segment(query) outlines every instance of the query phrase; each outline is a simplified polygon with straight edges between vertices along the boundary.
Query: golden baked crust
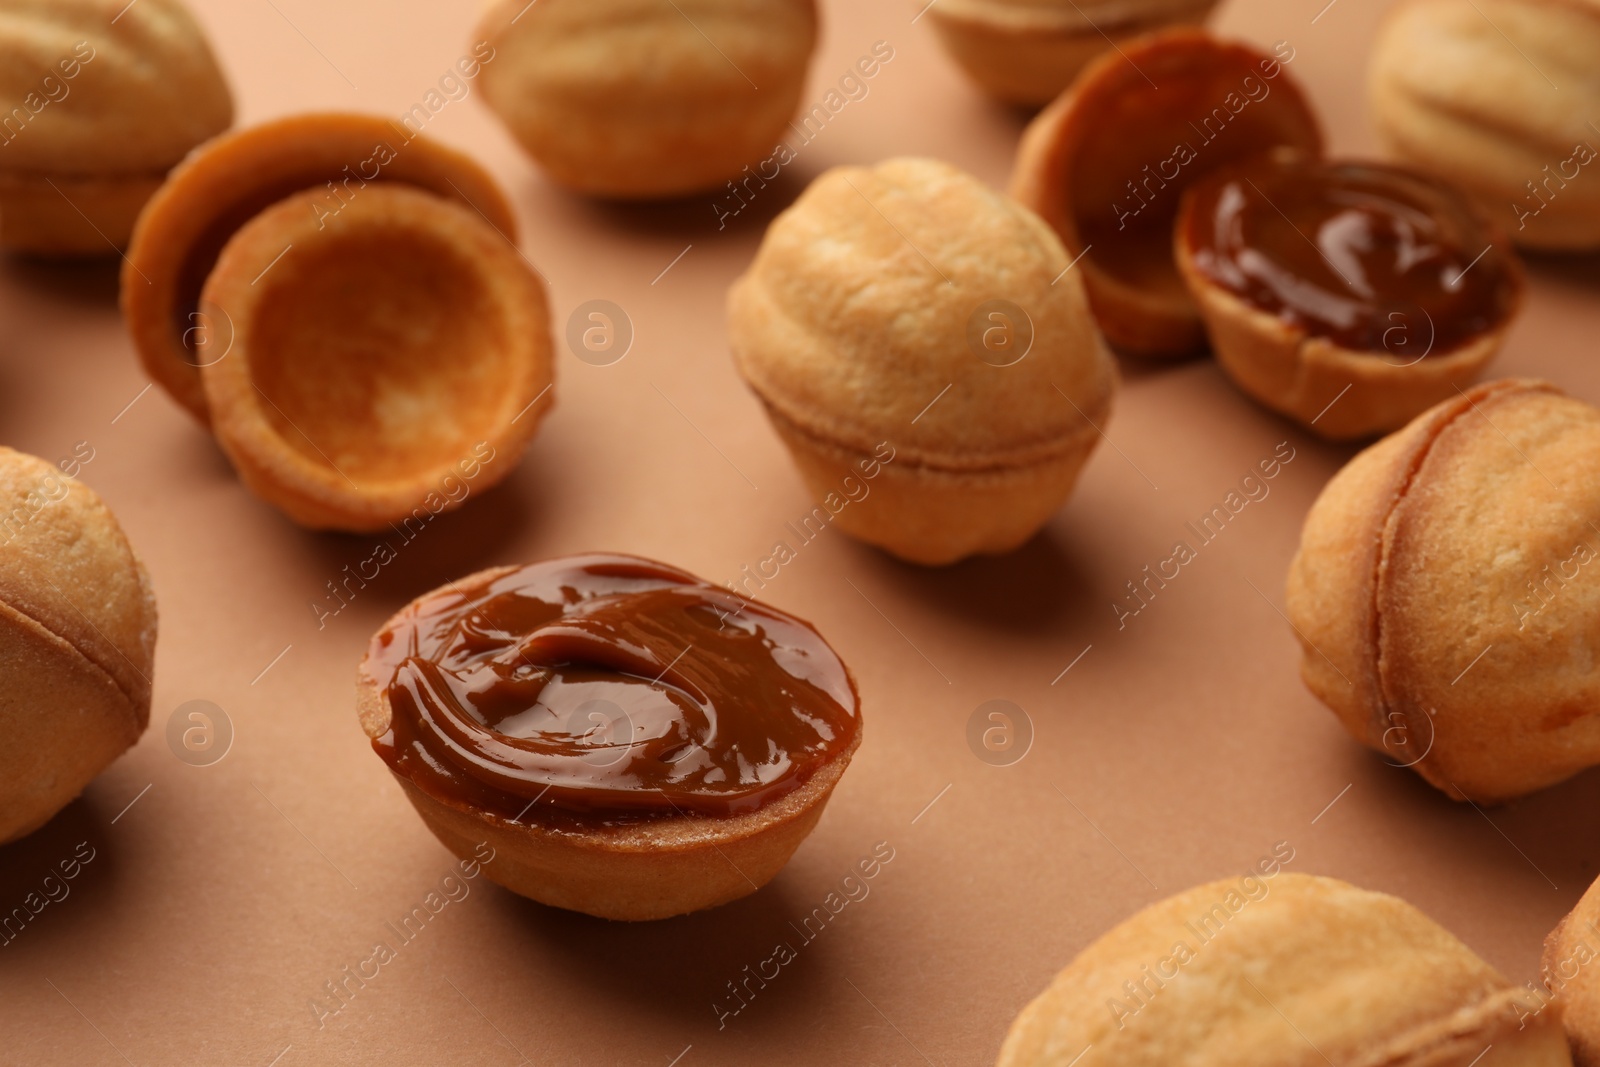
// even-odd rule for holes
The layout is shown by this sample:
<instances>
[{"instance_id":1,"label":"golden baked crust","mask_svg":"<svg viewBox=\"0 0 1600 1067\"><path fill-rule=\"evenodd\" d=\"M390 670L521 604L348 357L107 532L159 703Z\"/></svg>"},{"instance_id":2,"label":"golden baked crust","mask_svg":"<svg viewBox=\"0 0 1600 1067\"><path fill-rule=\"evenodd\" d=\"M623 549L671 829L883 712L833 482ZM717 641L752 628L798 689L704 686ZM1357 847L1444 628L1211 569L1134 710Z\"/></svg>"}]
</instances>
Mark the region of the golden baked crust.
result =
<instances>
[{"instance_id":1,"label":"golden baked crust","mask_svg":"<svg viewBox=\"0 0 1600 1067\"><path fill-rule=\"evenodd\" d=\"M1082 275L1095 316L1112 347L1129 355L1166 360L1202 351L1206 340L1198 310L1172 259L1172 229L1184 188L1212 169L1281 145L1318 157L1323 147L1318 123L1301 91L1275 56L1195 30L1180 29L1146 35L1101 56L1085 68L1072 87L1031 122L1020 144L1011 184L1012 195L1036 212L1056 231Z\"/></svg>"},{"instance_id":2,"label":"golden baked crust","mask_svg":"<svg viewBox=\"0 0 1600 1067\"><path fill-rule=\"evenodd\" d=\"M1600 1067L1600 881L1590 887L1573 909L1546 938L1542 962L1543 982L1559 1009L1576 1067Z\"/></svg>"},{"instance_id":3,"label":"golden baked crust","mask_svg":"<svg viewBox=\"0 0 1600 1067\"><path fill-rule=\"evenodd\" d=\"M1211 1067L1276 1067L1336 1064L1340 1067L1466 1067L1470 1064L1528 1067L1566 1067L1570 1062L1555 1011L1546 1011L1518 1029L1534 1002L1454 937L1406 902L1327 878L1280 872L1276 877L1236 879L1197 887L1142 910L1091 944L1016 1019L1000 1054L999 1067Z\"/></svg>"},{"instance_id":4,"label":"golden baked crust","mask_svg":"<svg viewBox=\"0 0 1600 1067\"><path fill-rule=\"evenodd\" d=\"M1371 57L1369 76L1370 111L1381 138L1395 157L1443 176L1470 191L1519 244L1534 248L1578 250L1600 246L1600 181L1593 175L1600 163L1600 134L1591 125L1600 114L1600 83L1594 76L1596 55L1600 55L1600 4L1592 0L1407 0L1389 13Z\"/></svg>"},{"instance_id":5,"label":"golden baked crust","mask_svg":"<svg viewBox=\"0 0 1600 1067\"><path fill-rule=\"evenodd\" d=\"M818 498L836 489L843 470L889 441L895 458L884 469L890 481L934 478L956 485L956 498L920 513L915 492L896 508L870 497L838 515L842 528L918 562L946 562L979 551L1007 551L1028 538L1059 505L1096 442L1115 387L1115 370L1094 325L1078 278L1054 234L1031 212L946 163L898 158L871 168L840 167L823 174L771 225L752 266L732 287L728 301L730 342L737 367L771 413ZM989 300L1009 301L1031 322L1032 346L1019 361L1002 367L986 361L971 340L974 321ZM955 514L961 487L1043 466L1058 472L1054 479L1023 479L1021 496L1004 501L1004 514L968 506L969 515ZM939 529L944 543L926 546L914 527ZM1018 507L1029 513L1020 532L1013 516Z\"/></svg>"},{"instance_id":6,"label":"golden baked crust","mask_svg":"<svg viewBox=\"0 0 1600 1067\"><path fill-rule=\"evenodd\" d=\"M731 340L736 365L758 394L793 422L818 436L866 452L889 437L901 458L954 471L1026 464L1067 451L1085 423L1051 383L1091 416L1103 415L1113 387L1112 375L1078 283L1058 240L1033 214L949 164L923 159L894 159L874 167L837 167L822 175L770 226L751 268L733 286L728 297ZM972 313L994 296L1025 309L1035 331L1032 350L1013 366L996 367L979 358L968 342ZM951 390L921 420L916 417L947 384Z\"/></svg>"},{"instance_id":7,"label":"golden baked crust","mask_svg":"<svg viewBox=\"0 0 1600 1067\"><path fill-rule=\"evenodd\" d=\"M147 174L165 172L195 146L232 125L232 95L206 39L182 0L143 0L130 7L125 0L8 0L0 24L0 101L23 102L31 93L50 99L42 79L52 77L68 90L61 100L42 108L0 152L0 169L57 175ZM64 60L77 60L78 74L68 79L59 65Z\"/></svg>"},{"instance_id":8,"label":"golden baked crust","mask_svg":"<svg viewBox=\"0 0 1600 1067\"><path fill-rule=\"evenodd\" d=\"M794 462L819 509L833 511L827 504L863 484L864 471L877 471L870 481L869 497L849 502L831 520L857 539L882 547L905 560L928 566L942 566L974 554L1001 554L1019 547L1038 532L1071 493L1081 468L1098 441L1085 432L1079 440L1080 447L1035 463L974 470L955 470L903 461L898 455L884 463L884 452L858 452L807 433L769 405L764 405L773 427L788 448Z\"/></svg>"},{"instance_id":9,"label":"golden baked crust","mask_svg":"<svg viewBox=\"0 0 1600 1067\"><path fill-rule=\"evenodd\" d=\"M26 254L57 257L106 256L127 243L141 211L165 179L160 173L144 177L124 175L80 177L35 175L0 171L0 248Z\"/></svg>"},{"instance_id":10,"label":"golden baked crust","mask_svg":"<svg viewBox=\"0 0 1600 1067\"><path fill-rule=\"evenodd\" d=\"M333 217L319 218L313 207L323 195L318 189L296 194L263 211L233 235L206 281L201 306L212 320L232 324L229 352L201 370L213 431L247 486L304 526L360 531L380 531L417 513L426 519L460 504L503 478L513 470L552 402L553 364L548 307L543 284L517 250L468 206L403 184L388 183L364 190Z\"/></svg>"},{"instance_id":11,"label":"golden baked crust","mask_svg":"<svg viewBox=\"0 0 1600 1067\"><path fill-rule=\"evenodd\" d=\"M743 167L771 156L797 109L817 31L815 0L543 0L531 8L524 0L501 0L489 12L478 32L496 51L479 78L487 103L555 182L580 192L614 198L670 197L707 189L739 176Z\"/></svg>"},{"instance_id":12,"label":"golden baked crust","mask_svg":"<svg viewBox=\"0 0 1600 1067\"><path fill-rule=\"evenodd\" d=\"M651 921L715 907L752 894L775 877L814 828L852 753L846 753L813 776L805 785L756 812L722 819L687 815L629 828L597 828L579 832L546 826L539 820L537 806L516 823L489 812L469 811L443 803L397 775L403 791L441 843L461 859L472 858L476 844L487 841L497 856L483 871L489 879L514 892L544 904L612 920Z\"/></svg>"},{"instance_id":13,"label":"golden baked crust","mask_svg":"<svg viewBox=\"0 0 1600 1067\"><path fill-rule=\"evenodd\" d=\"M203 425L210 422L198 367L226 349L227 323L210 321L199 313L200 292L224 246L237 230L265 208L294 193L314 189L324 192L312 215L319 219L334 217L372 185L387 182L407 184L467 204L514 246L518 230L514 212L494 179L471 158L380 117L356 114L317 113L287 117L220 137L203 146L176 168L139 218L121 273L121 305L126 324L144 370ZM196 351L196 340L217 341L206 351Z\"/></svg>"},{"instance_id":14,"label":"golden baked crust","mask_svg":"<svg viewBox=\"0 0 1600 1067\"><path fill-rule=\"evenodd\" d=\"M648 921L714 907L754 893L777 875L813 828L861 741L859 729L849 748L835 756L799 788L751 812L722 818L689 814L630 825L572 829L569 821L551 822L536 803L515 821L465 803L447 802L425 792L400 774L394 776L429 828L458 858L471 858L478 843L488 841L496 858L482 868L486 876L507 889L545 904L613 920ZM388 731L393 708L365 670L357 672L357 711L364 733L374 740ZM500 566L465 577L459 584L471 586L517 570Z\"/></svg>"},{"instance_id":15,"label":"golden baked crust","mask_svg":"<svg viewBox=\"0 0 1600 1067\"><path fill-rule=\"evenodd\" d=\"M1211 283L1194 267L1191 257L1180 251L1179 265L1195 293L1217 361L1241 390L1265 406L1290 417L1324 439L1336 441L1359 440L1394 429L1473 382L1498 352L1511 322L1448 353L1416 360L1375 352L1346 349L1326 338L1312 337Z\"/></svg>"},{"instance_id":16,"label":"golden baked crust","mask_svg":"<svg viewBox=\"0 0 1600 1067\"><path fill-rule=\"evenodd\" d=\"M42 825L141 735L148 723L157 613L148 576L110 511L92 490L65 476L43 460L0 447L0 675L5 681L0 703L0 844L21 836Z\"/></svg>"},{"instance_id":17,"label":"golden baked crust","mask_svg":"<svg viewBox=\"0 0 1600 1067\"><path fill-rule=\"evenodd\" d=\"M130 7L124 0L12 0L0 16L0 100L12 109L0 115L0 247L45 254L108 254L126 243L138 210L165 172L196 145L232 124L233 106L228 87L203 33L181 0L144 0Z\"/></svg>"},{"instance_id":18,"label":"golden baked crust","mask_svg":"<svg viewBox=\"0 0 1600 1067\"><path fill-rule=\"evenodd\" d=\"M1288 582L1287 611L1303 646L1302 678L1355 738L1416 771L1451 797L1491 803L1546 787L1600 761L1600 680L1589 662L1600 641L1600 583L1591 562L1600 562L1600 536L1588 518L1600 457L1600 412L1541 382L1510 380L1483 384L1435 407L1356 457L1328 484L1309 514Z\"/></svg>"},{"instance_id":19,"label":"golden baked crust","mask_svg":"<svg viewBox=\"0 0 1600 1067\"><path fill-rule=\"evenodd\" d=\"M1215 6L1216 0L1032 0L941 0L926 10L945 48L975 83L999 100L1024 105L1044 105L1065 90L1085 63L1111 48L1113 43L1171 26L1201 24Z\"/></svg>"}]
</instances>

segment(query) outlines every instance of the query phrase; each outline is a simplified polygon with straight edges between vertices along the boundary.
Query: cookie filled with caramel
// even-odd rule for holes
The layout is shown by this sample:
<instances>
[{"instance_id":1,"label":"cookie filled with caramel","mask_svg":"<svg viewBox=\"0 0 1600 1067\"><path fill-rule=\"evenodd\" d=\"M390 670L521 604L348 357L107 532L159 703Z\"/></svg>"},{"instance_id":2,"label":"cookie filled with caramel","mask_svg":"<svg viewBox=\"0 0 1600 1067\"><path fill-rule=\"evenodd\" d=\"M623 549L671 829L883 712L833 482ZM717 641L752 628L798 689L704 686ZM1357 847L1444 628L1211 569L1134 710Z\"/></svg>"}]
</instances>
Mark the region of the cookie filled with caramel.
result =
<instances>
[{"instance_id":1,"label":"cookie filled with caramel","mask_svg":"<svg viewBox=\"0 0 1600 1067\"><path fill-rule=\"evenodd\" d=\"M1394 429L1472 381L1496 353L1521 301L1522 269L1509 245L1463 194L1438 180L1401 168L1376 163L1327 161L1281 149L1215 171L1187 190L1175 233L1175 259L1202 312L1217 360L1245 393L1331 439L1355 438Z\"/></svg>"},{"instance_id":2,"label":"cookie filled with caramel","mask_svg":"<svg viewBox=\"0 0 1600 1067\"><path fill-rule=\"evenodd\" d=\"M852 676L836 654L810 624L666 565L631 556L591 554L485 571L425 595L395 616L375 636L360 669L358 708L364 730L427 824L447 847L464 857L486 841L498 857L484 869L493 881L543 903L613 919L649 920L714 906L753 892L775 875L815 824L860 740L859 701Z\"/></svg>"}]
</instances>

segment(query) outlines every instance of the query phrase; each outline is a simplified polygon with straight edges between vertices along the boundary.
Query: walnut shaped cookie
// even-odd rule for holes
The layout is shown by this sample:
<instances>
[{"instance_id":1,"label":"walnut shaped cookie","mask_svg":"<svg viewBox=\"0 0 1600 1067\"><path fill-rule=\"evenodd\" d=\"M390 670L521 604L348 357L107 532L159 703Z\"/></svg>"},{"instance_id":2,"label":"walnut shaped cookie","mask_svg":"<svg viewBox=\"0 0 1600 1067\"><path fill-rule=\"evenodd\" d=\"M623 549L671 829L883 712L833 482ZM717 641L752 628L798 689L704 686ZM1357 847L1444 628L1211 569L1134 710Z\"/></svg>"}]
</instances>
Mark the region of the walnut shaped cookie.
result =
<instances>
[{"instance_id":1,"label":"walnut shaped cookie","mask_svg":"<svg viewBox=\"0 0 1600 1067\"><path fill-rule=\"evenodd\" d=\"M1382 753L1392 765L1409 767L1454 799L1501 802L1544 788L1600 762L1600 674L1593 666L1600 649L1600 534L1594 527L1600 472L1600 411L1541 381L1504 380L1482 384L1434 407L1356 456L1330 481L1310 511L1288 579L1287 613L1302 646L1301 674L1306 684L1358 741Z\"/></svg>"}]
</instances>

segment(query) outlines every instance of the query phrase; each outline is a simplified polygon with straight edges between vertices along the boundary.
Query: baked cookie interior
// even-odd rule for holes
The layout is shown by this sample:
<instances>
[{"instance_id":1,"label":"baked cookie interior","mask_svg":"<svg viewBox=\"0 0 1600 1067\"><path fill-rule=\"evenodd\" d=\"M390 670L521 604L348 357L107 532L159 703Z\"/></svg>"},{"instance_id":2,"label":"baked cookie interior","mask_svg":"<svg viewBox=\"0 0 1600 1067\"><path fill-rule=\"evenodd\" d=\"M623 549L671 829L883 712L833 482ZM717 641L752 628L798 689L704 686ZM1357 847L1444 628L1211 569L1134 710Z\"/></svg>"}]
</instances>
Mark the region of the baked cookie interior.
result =
<instances>
[{"instance_id":1,"label":"baked cookie interior","mask_svg":"<svg viewBox=\"0 0 1600 1067\"><path fill-rule=\"evenodd\" d=\"M263 291L238 340L248 346L250 379L263 401L263 413L281 437L309 462L327 465L359 482L392 480L453 463L469 453L485 426L496 422L505 396L503 381L513 373L505 319L481 267L437 232L420 226L395 226L378 219L330 228L322 241L293 249L256 284ZM389 195L390 190L371 190L369 196Z\"/></svg>"}]
</instances>

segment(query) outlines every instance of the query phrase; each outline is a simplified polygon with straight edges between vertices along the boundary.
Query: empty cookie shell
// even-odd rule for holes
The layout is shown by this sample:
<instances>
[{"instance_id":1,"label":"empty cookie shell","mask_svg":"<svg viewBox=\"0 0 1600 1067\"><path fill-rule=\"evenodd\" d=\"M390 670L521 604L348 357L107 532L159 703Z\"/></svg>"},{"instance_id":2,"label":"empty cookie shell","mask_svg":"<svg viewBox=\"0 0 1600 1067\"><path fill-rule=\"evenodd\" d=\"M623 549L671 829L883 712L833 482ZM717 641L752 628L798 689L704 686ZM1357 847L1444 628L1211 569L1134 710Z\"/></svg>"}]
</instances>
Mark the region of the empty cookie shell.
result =
<instances>
[{"instance_id":1,"label":"empty cookie shell","mask_svg":"<svg viewBox=\"0 0 1600 1067\"><path fill-rule=\"evenodd\" d=\"M292 116L223 136L205 144L175 169L140 216L122 271L121 299L124 318L142 365L155 381L202 423L210 422L198 368L227 350L227 324L208 321L199 311L200 295L212 268L231 236L260 211L292 194L315 189L323 194L302 209L319 221L336 217L367 188L391 182L414 186L467 204L512 244L518 236L514 212L492 177L475 160L378 116L326 113Z\"/></svg>"},{"instance_id":2,"label":"empty cookie shell","mask_svg":"<svg viewBox=\"0 0 1600 1067\"><path fill-rule=\"evenodd\" d=\"M261 212L232 237L209 275L200 303L207 318L229 324L230 349L200 370L215 435L248 487L304 526L375 531L417 513L438 514L504 477L518 461L548 402L552 365L547 305L542 284L514 247L467 206L403 184L389 183L364 190L333 217L318 217L319 189L298 193Z\"/></svg>"},{"instance_id":3,"label":"empty cookie shell","mask_svg":"<svg viewBox=\"0 0 1600 1067\"><path fill-rule=\"evenodd\" d=\"M84 789L86 785L139 739L148 725L157 616L149 577L116 519L96 493L39 458L0 447L0 684L0 845L40 828Z\"/></svg>"},{"instance_id":4,"label":"empty cookie shell","mask_svg":"<svg viewBox=\"0 0 1600 1067\"><path fill-rule=\"evenodd\" d=\"M1287 44L1270 54L1194 30L1174 30L1142 37L1100 57L1084 69L1071 88L1032 122L1020 144L1011 193L1055 228L1082 278L1100 328L1115 349L1132 356L1173 359L1202 351L1206 341L1199 311L1173 260L1173 228L1183 190L1212 169L1282 145L1318 157L1322 143L1318 124L1306 100L1285 69L1295 54Z\"/></svg>"}]
</instances>

